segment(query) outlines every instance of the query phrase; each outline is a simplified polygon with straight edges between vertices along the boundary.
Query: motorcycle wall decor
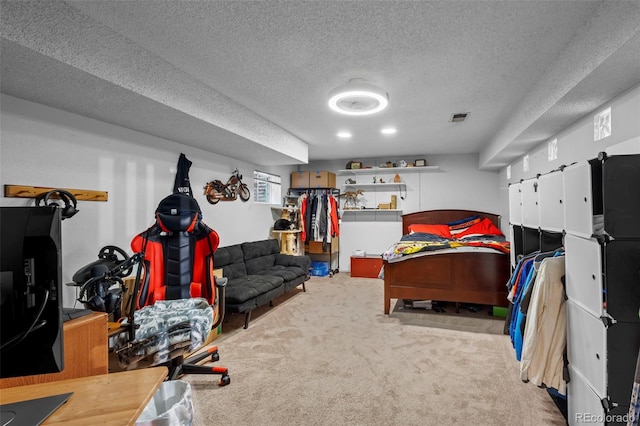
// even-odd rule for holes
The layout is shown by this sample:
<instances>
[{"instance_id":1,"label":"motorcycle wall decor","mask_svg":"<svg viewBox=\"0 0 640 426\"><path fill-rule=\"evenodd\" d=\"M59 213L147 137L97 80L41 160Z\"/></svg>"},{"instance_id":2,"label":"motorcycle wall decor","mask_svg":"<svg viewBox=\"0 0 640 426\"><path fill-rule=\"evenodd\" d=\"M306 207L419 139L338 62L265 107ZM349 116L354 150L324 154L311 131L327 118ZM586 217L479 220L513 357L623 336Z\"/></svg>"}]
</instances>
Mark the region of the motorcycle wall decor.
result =
<instances>
[{"instance_id":1,"label":"motorcycle wall decor","mask_svg":"<svg viewBox=\"0 0 640 426\"><path fill-rule=\"evenodd\" d=\"M250 199L250 191L247 185L242 182L242 176L236 167L226 184L219 180L215 180L208 182L204 187L204 194L207 200L211 204L216 204L220 201L235 201L238 197L245 202Z\"/></svg>"}]
</instances>

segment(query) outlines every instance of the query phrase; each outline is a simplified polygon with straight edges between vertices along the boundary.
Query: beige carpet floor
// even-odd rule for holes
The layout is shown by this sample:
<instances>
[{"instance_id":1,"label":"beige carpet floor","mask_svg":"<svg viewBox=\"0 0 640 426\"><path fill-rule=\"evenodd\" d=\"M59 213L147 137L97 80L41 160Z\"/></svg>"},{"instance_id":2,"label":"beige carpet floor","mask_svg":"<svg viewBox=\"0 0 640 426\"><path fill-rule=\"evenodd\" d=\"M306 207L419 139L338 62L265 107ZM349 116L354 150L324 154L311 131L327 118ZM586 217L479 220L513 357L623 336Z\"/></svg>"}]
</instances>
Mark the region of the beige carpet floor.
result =
<instances>
[{"instance_id":1,"label":"beige carpet floor","mask_svg":"<svg viewBox=\"0 0 640 426\"><path fill-rule=\"evenodd\" d=\"M229 315L223 326L223 334L214 342L220 349L221 360L217 363L230 369L231 385L217 387L217 377L192 375L183 377L192 384L195 413L194 425L425 425L565 425L564 419L546 391L519 380L517 363L508 337L500 334L442 328L432 322L410 321L397 315L383 315L383 283L377 279L352 278L343 272L331 277L315 277L307 282L307 292L298 291L282 297L273 308L264 307L256 311L248 329L242 329L242 315Z\"/></svg>"}]
</instances>

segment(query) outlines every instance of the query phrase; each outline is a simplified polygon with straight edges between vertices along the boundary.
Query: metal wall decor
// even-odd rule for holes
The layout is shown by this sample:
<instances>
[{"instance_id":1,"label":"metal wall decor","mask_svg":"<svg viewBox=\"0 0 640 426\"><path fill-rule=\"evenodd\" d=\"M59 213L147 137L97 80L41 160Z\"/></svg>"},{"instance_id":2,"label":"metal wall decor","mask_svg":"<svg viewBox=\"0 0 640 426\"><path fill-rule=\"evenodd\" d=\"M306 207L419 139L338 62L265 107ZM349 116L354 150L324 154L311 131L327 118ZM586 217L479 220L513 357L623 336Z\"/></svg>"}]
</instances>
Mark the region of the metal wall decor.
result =
<instances>
[{"instance_id":1,"label":"metal wall decor","mask_svg":"<svg viewBox=\"0 0 640 426\"><path fill-rule=\"evenodd\" d=\"M204 188L204 194L207 200L211 204L216 204L220 201L235 201L238 197L245 202L250 199L250 191L247 185L242 182L242 176L236 168L226 183L219 180L214 180L207 183Z\"/></svg>"}]
</instances>

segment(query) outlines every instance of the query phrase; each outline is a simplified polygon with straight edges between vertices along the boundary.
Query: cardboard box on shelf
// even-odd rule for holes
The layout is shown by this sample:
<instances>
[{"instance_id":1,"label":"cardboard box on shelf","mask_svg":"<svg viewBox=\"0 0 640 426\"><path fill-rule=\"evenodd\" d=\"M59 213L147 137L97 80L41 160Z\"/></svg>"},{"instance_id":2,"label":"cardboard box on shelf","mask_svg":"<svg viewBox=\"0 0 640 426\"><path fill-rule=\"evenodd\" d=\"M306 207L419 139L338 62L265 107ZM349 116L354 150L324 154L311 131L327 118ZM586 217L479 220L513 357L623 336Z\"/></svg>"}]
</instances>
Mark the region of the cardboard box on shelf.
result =
<instances>
[{"instance_id":1,"label":"cardboard box on shelf","mask_svg":"<svg viewBox=\"0 0 640 426\"><path fill-rule=\"evenodd\" d=\"M316 171L314 172L310 172L309 180L310 182L310 188L336 188L336 177L335 173L330 172L326 171Z\"/></svg>"},{"instance_id":2,"label":"cardboard box on shelf","mask_svg":"<svg viewBox=\"0 0 640 426\"><path fill-rule=\"evenodd\" d=\"M296 171L291 173L291 188L310 188L310 172L306 171Z\"/></svg>"}]
</instances>

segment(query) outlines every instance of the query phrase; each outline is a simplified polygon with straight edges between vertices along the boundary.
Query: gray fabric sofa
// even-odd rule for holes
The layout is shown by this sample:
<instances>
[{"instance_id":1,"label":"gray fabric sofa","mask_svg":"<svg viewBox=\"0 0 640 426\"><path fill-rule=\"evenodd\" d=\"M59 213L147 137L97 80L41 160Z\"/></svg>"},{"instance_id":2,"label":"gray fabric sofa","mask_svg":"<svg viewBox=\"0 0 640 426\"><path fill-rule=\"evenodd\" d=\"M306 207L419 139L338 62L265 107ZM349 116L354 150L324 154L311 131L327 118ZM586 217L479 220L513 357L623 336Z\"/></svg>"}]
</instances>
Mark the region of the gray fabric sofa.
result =
<instances>
[{"instance_id":1,"label":"gray fabric sofa","mask_svg":"<svg viewBox=\"0 0 640 426\"><path fill-rule=\"evenodd\" d=\"M280 253L280 243L276 238L252 242L248 242L219 248L214 254L214 268L221 269L224 277L228 278L225 300L227 313L245 313L244 329L248 327L251 313L254 309L267 303L271 304L275 298L302 284L303 291L306 291L305 282L310 278L309 271L311 260L309 256L295 256Z\"/></svg>"}]
</instances>

